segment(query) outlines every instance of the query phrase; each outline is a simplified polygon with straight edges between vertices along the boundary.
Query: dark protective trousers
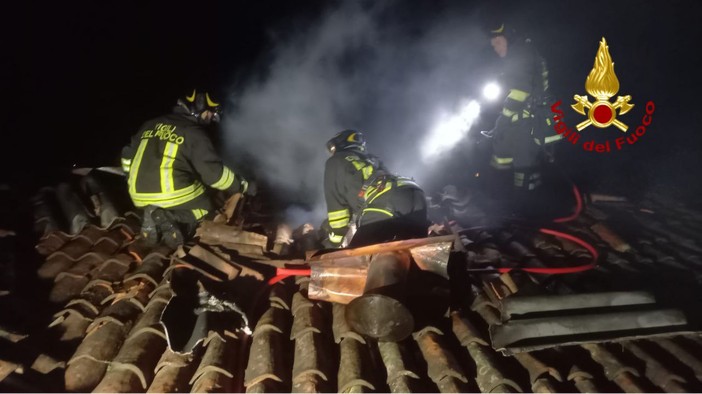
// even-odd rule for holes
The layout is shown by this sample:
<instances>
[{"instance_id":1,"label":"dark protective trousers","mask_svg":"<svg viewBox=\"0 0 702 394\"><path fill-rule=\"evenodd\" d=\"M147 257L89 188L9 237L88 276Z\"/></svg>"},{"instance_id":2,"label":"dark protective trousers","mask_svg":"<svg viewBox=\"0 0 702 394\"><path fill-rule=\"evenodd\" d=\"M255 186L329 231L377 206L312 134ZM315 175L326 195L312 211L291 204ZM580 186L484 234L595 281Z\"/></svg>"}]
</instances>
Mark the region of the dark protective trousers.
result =
<instances>
[{"instance_id":1,"label":"dark protective trousers","mask_svg":"<svg viewBox=\"0 0 702 394\"><path fill-rule=\"evenodd\" d=\"M428 221L427 216L427 206L425 194L421 189L411 186L396 187L396 188L378 197L370 206L366 207L360 219L358 230L348 247L356 247L402 239L422 238L427 236ZM378 211L368 210L368 208L376 208L393 213L392 216Z\"/></svg>"}]
</instances>

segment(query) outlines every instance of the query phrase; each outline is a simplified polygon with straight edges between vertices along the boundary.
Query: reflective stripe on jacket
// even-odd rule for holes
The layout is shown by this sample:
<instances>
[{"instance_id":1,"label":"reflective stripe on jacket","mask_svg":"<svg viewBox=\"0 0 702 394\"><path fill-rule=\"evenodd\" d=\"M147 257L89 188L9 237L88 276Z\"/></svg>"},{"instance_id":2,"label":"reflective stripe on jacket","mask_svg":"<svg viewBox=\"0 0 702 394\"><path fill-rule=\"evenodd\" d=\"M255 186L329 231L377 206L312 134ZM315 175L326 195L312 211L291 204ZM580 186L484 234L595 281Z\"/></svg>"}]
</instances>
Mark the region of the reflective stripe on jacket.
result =
<instances>
[{"instance_id":1,"label":"reflective stripe on jacket","mask_svg":"<svg viewBox=\"0 0 702 394\"><path fill-rule=\"evenodd\" d=\"M121 162L123 168L128 174L129 193L136 207L154 205L166 208L211 209L211 204L206 193L206 186L221 190L226 190L232 193L239 191L241 180L233 171L223 164L206 134L206 130L191 117L180 113L174 113L145 122L129 144L123 149Z\"/></svg>"}]
</instances>

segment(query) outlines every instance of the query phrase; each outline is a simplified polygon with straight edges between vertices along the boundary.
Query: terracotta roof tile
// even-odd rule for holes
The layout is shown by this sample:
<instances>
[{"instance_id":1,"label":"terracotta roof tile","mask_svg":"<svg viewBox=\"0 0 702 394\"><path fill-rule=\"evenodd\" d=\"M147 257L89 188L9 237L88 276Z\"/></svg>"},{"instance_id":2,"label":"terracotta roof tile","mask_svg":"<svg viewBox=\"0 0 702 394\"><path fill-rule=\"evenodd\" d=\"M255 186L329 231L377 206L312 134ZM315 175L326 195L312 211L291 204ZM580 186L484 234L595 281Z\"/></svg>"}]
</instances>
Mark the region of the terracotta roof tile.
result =
<instances>
[{"instance_id":1,"label":"terracotta roof tile","mask_svg":"<svg viewBox=\"0 0 702 394\"><path fill-rule=\"evenodd\" d=\"M48 255L38 271L40 277L56 281L49 298L61 305L45 335L73 349L66 357L52 356L57 363L67 362L63 386L53 390L112 392L222 391L273 392L350 392L373 391L410 392L443 391L519 392L523 390L566 392L626 391L690 391L702 387L702 343L698 335L688 334L659 338L624 340L617 343L588 343L506 356L492 349L488 326L502 324L499 300L480 290L470 310L454 311L450 316L432 317L427 326L416 327L413 337L400 342L380 342L352 331L345 319L345 306L308 299L309 277L284 280L271 288L251 337L215 330L188 356L169 351L159 317L173 293L167 280L172 271L171 250L165 248L149 249L131 241L141 225L138 213L126 212L123 218L112 218L108 229L86 224L75 237L60 232L44 201L36 203L35 220L42 236L36 251ZM653 200L646 208L661 214L642 213L629 204L626 209L599 206L565 228L595 244L603 253L599 268L581 275L538 277L529 285L517 279L530 278L522 272L514 275L517 297L529 292L561 291L567 294L612 291L620 280L641 281L653 275L680 273L694 282L702 265L701 246L702 215L674 204L667 207ZM508 257L522 256L529 264L562 265L589 262L589 252L572 241L508 228L476 231L469 254L474 264L493 265ZM243 232L225 240L243 253L259 253L265 248L264 236ZM211 228L210 239L223 236Z\"/></svg>"}]
</instances>

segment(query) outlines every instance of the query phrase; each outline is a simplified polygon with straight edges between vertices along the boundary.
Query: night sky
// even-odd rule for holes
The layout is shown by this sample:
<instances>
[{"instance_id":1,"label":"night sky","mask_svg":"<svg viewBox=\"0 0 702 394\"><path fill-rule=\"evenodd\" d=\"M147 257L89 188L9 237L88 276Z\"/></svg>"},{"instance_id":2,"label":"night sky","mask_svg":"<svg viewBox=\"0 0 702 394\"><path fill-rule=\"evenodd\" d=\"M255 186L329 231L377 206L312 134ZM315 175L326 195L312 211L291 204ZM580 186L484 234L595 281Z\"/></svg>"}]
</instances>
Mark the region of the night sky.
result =
<instances>
[{"instance_id":1,"label":"night sky","mask_svg":"<svg viewBox=\"0 0 702 394\"><path fill-rule=\"evenodd\" d=\"M624 119L633 130L639 123L646 102L653 99L657 108L646 138L618 155L596 155L572 146L562 164L586 183L617 186L617 179L626 179L626 185L661 191L693 202L700 191L702 144L698 91L702 86L702 56L698 55L702 33L702 5L695 1L563 1L475 2L448 0L358 2L354 1L225 0L184 2L108 1L17 2L3 12L3 86L10 87L3 96L4 119L2 129L3 162L2 179L13 182L31 181L51 183L51 175L74 166L118 165L119 150L144 120L167 112L180 94L198 84L225 94L251 91L251 86L275 78L276 68L270 66L292 38L311 34L335 10L348 8L348 3L357 3L360 10L385 8L372 14L380 42L390 30L402 44L433 41L427 39L442 25L477 25L483 8L496 8L521 32L532 38L550 66L554 92L567 110L574 94L585 94L584 81L592 66L600 37L606 36L620 83L620 95L631 94L636 107ZM371 78L381 74L385 80L382 88L364 88L365 100L354 100L353 116L334 116L333 125L362 128L398 124L394 130L375 130L369 141L377 143L378 151L392 155L392 139L408 141L417 133L402 122L418 112L408 101L418 102L422 91L400 95L388 81L395 74L398 85L427 78L422 70L436 70L432 59L419 59L411 49L396 48L398 61L389 67L394 71L364 75L360 60L383 58L371 48L356 52L353 58L343 63L339 74L375 86ZM487 41L469 42L474 36L465 36L467 55L454 42L444 62L452 62L451 52L480 60L464 65L467 80L475 76L475 81L462 82L466 89L479 86L478 78L498 62ZM297 136L322 150L324 142L315 137ZM566 119L571 128L581 120L571 110ZM373 122L357 115L366 112ZM322 130L328 136L339 130ZM604 132L588 128L587 133Z\"/></svg>"}]
</instances>

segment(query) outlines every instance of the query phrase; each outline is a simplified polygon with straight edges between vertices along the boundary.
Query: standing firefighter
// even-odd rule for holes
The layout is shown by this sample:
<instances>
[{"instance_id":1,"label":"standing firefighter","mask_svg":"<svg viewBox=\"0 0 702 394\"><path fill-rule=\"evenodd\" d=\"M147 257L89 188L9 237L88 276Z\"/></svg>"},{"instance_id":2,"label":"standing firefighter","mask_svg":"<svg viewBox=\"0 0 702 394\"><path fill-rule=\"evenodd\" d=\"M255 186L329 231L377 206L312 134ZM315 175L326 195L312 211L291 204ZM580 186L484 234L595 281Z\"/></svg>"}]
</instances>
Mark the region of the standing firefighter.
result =
<instances>
[{"instance_id":1,"label":"standing firefighter","mask_svg":"<svg viewBox=\"0 0 702 394\"><path fill-rule=\"evenodd\" d=\"M122 167L128 175L129 194L135 206L144 209L141 232L148 244L155 244L161 240L169 246L175 247L194 234L198 222L213 209L207 187L231 193L247 192L248 182L223 164L207 135L206 127L213 122L219 122L221 107L208 93L195 91L179 100L171 113L145 122L122 151Z\"/></svg>"},{"instance_id":2,"label":"standing firefighter","mask_svg":"<svg viewBox=\"0 0 702 394\"><path fill-rule=\"evenodd\" d=\"M327 148L331 156L326 162L324 180L324 185L330 231L329 241L332 247L340 247L351 223L357 223L358 230L350 246L358 246L398 239L406 239L427 236L427 207L424 193L415 182L410 179L392 174L384 167L378 158L367 153L363 134L354 130L343 130L327 142Z\"/></svg>"},{"instance_id":3,"label":"standing firefighter","mask_svg":"<svg viewBox=\"0 0 702 394\"><path fill-rule=\"evenodd\" d=\"M552 144L563 137L554 133L551 127L551 120L547 115L549 95L548 68L545 61L537 52L529 39L519 39L514 32L501 23L489 29L491 44L498 56L504 60L504 74L503 83L508 91L502 110L493 129L486 134L492 138L493 152L490 165L499 170L512 170L515 209L523 214L526 209L533 209L536 198L535 194L542 182L541 160L545 159L552 160Z\"/></svg>"}]
</instances>

